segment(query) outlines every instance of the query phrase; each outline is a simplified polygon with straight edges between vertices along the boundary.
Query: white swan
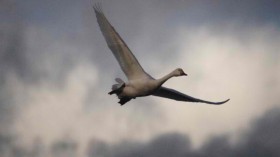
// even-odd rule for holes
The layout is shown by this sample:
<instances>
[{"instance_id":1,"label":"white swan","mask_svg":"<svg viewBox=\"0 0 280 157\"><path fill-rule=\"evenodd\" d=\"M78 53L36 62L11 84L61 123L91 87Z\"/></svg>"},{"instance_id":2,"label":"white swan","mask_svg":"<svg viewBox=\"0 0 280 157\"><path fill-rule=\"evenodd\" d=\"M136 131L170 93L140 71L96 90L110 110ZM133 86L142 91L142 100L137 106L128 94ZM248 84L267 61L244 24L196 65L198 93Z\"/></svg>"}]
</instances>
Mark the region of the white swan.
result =
<instances>
[{"instance_id":1,"label":"white swan","mask_svg":"<svg viewBox=\"0 0 280 157\"><path fill-rule=\"evenodd\" d=\"M110 48L118 62L122 70L125 74L128 79L128 82L125 82L118 78L115 79L118 84L114 84L112 87L112 91L107 94L116 94L120 100L119 102L122 106L127 102L138 97L152 95L172 99L179 101L196 102L211 104L221 104L226 103L230 99L220 102L212 102L199 99L189 96L172 89L162 87L162 84L172 77L183 76L187 76L181 68L176 69L167 75L159 79L155 79L145 72L135 57L126 44L115 30L113 26L109 22L102 11L100 5L94 5L94 9L99 26L109 48Z\"/></svg>"}]
</instances>

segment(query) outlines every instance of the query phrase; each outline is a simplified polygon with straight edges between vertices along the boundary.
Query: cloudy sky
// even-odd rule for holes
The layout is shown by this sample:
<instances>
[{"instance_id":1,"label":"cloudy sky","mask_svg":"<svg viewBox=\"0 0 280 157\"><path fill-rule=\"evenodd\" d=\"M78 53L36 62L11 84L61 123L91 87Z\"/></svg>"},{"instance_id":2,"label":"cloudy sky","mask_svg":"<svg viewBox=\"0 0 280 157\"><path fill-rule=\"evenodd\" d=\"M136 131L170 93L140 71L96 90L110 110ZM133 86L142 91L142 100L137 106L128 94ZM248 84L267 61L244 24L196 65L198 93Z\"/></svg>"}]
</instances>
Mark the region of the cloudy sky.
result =
<instances>
[{"instance_id":1,"label":"cloudy sky","mask_svg":"<svg viewBox=\"0 0 280 157\"><path fill-rule=\"evenodd\" d=\"M280 110L280 61L280 2L273 0L222 1L216 0L151 0L134 0L102 0L102 7L106 16L125 41L146 71L157 79L180 66L187 73L188 77L174 78L166 82L165 86L173 88L192 96L207 100L218 101L230 98L229 102L220 106L180 102L154 97L138 98L120 107L117 98L107 94L116 77L125 78L116 60L107 46L96 21L92 6L97 1L85 0L80 1L70 0L56 0L52 1L42 0L0 0L0 6L0 110L0 154L9 154L4 148L8 147L13 152L28 152L39 141L46 149L45 153L55 156L55 148L60 141L74 141L78 156L137 156L146 155L159 156L177 153L177 156L203 156L210 153L223 156L257 156L254 154L272 154L276 156L280 154L273 146L280 143L272 139L279 139L279 133ZM220 145L224 146L220 149L216 149ZM259 147L259 152L253 149ZM16 156L11 152L10 156Z\"/></svg>"}]
</instances>

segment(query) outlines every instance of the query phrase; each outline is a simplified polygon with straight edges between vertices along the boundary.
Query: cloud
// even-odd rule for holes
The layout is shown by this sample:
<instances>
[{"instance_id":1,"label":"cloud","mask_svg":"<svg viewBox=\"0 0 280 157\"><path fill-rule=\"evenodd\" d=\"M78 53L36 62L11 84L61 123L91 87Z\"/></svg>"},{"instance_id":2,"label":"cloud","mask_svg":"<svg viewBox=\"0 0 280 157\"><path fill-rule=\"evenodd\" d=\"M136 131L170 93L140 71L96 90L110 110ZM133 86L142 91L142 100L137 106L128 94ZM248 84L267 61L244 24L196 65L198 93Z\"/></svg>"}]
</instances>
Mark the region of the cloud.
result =
<instances>
[{"instance_id":1,"label":"cloud","mask_svg":"<svg viewBox=\"0 0 280 157\"><path fill-rule=\"evenodd\" d=\"M227 134L218 135L210 137L200 148L194 148L189 136L175 132L166 133L156 136L145 142L142 141L129 139L114 143L109 143L103 140L96 138L91 139L86 145L87 149L79 153L79 145L76 138L74 140L72 136L62 136L47 146L40 139L36 139L31 147L18 145L13 142L13 140L6 137L0 136L0 151L1 155L12 156L70 156L74 157L83 155L91 157L100 156L107 157L152 156L168 157L173 156L184 157L182 156L199 157L233 157L238 156L242 157L255 156L265 156L278 157L280 153L279 149L278 149L280 138L279 134L280 128L278 124L280 120L280 108L273 108L257 119L250 124L250 128L242 133L242 136L239 136L237 141L232 142Z\"/></svg>"},{"instance_id":2,"label":"cloud","mask_svg":"<svg viewBox=\"0 0 280 157\"><path fill-rule=\"evenodd\" d=\"M141 138L146 139L153 135L154 130L160 130L158 119L162 116L160 111L155 110L155 107L151 107L150 110L147 110L150 104L144 101L139 100L143 106L134 105L130 105L122 107L115 102L117 98L108 99L109 95L107 95L105 89L99 89L98 86L97 68L96 70L92 64L80 63L69 73L67 78L63 87L57 88L54 84L46 82L43 84L32 86L28 86L25 92L29 99L23 104L24 107L18 115L19 119L14 125L14 129L19 136L20 143L32 144L33 139L40 138L48 145L65 134L73 137L79 141L79 144L84 146L91 137L98 137L103 140L112 142L127 138ZM91 89L91 98L88 98L88 93Z\"/></svg>"},{"instance_id":3,"label":"cloud","mask_svg":"<svg viewBox=\"0 0 280 157\"><path fill-rule=\"evenodd\" d=\"M89 147L89 156L102 156L107 157L116 156L120 156L124 157L129 156L158 156L165 157L176 156L181 157L185 156L196 157L225 157L223 156L231 157L238 156L242 157L251 156L267 156L276 157L280 155L280 152L278 148L279 144L280 138L279 134L280 128L278 124L280 120L280 111L279 107L269 111L262 117L255 121L252 128L242 137L241 137L237 143L231 143L227 135L220 135L210 138L208 142L204 143L202 147L197 149L193 149L190 141L187 136L180 134L175 133L171 134L165 134L156 137L152 139L146 143L137 142L133 141L129 141L113 144L107 144L101 141L93 140Z\"/></svg>"},{"instance_id":4,"label":"cloud","mask_svg":"<svg viewBox=\"0 0 280 157\"><path fill-rule=\"evenodd\" d=\"M165 134L158 137L146 144L129 141L122 142L115 145L108 145L102 141L94 140L89 144L88 151L88 156L92 157L93 156L107 156L105 157L114 156L118 157L141 156L156 156L154 157L163 156L177 156L179 157L186 154L190 149L190 141L188 141L184 135L173 133L175 134L169 133L171 134Z\"/></svg>"}]
</instances>

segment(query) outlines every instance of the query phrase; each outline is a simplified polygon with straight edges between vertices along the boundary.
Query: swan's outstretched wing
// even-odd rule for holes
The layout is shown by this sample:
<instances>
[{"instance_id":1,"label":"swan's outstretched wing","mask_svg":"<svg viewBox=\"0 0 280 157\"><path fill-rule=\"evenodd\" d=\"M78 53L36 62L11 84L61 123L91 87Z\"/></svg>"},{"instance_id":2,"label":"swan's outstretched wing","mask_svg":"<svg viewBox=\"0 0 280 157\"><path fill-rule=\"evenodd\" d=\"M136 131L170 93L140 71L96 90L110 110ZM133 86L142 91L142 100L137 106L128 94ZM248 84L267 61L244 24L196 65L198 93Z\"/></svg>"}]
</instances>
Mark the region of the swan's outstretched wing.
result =
<instances>
[{"instance_id":1,"label":"swan's outstretched wing","mask_svg":"<svg viewBox=\"0 0 280 157\"><path fill-rule=\"evenodd\" d=\"M119 35L114 28L109 22L102 11L101 7L98 5L93 6L96 15L97 21L100 27L102 33L106 41L109 48L110 48L118 62L121 68L129 80L136 78L142 77L143 76L147 76L146 72L143 69L139 63L126 44Z\"/></svg>"},{"instance_id":2,"label":"swan's outstretched wing","mask_svg":"<svg viewBox=\"0 0 280 157\"><path fill-rule=\"evenodd\" d=\"M172 99L179 101L196 102L211 104L218 105L225 103L231 99L224 100L226 101L218 102L212 102L199 99L192 97L177 91L169 88L164 87L160 87L156 92L151 95L167 98Z\"/></svg>"}]
</instances>

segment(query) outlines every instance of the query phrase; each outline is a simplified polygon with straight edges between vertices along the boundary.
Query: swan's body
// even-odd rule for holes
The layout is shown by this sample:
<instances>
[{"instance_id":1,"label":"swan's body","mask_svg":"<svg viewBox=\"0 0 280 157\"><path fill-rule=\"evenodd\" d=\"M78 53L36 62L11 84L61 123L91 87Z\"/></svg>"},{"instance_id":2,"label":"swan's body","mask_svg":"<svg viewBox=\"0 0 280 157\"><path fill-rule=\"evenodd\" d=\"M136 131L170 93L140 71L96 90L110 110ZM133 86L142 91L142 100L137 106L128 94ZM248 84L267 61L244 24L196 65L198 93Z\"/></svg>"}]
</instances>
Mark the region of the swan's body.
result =
<instances>
[{"instance_id":1,"label":"swan's body","mask_svg":"<svg viewBox=\"0 0 280 157\"><path fill-rule=\"evenodd\" d=\"M124 82L124 81L118 78L116 80L117 84L112 85L112 91L108 94L116 94L120 100L119 103L122 105L129 101L138 97L146 96L151 95L173 99L178 101L199 102L211 104L222 104L228 101L229 99L225 101L219 102L214 102L206 101L189 96L169 88L162 87L162 84L166 82L169 78L180 76L187 76L181 68L178 68L173 71L165 76L159 79L155 79L145 72L135 57L126 44L112 26L107 19L103 13L100 7L96 5L94 8L99 26L108 46L112 51L120 66L123 71L128 79L128 82Z\"/></svg>"},{"instance_id":2,"label":"swan's body","mask_svg":"<svg viewBox=\"0 0 280 157\"><path fill-rule=\"evenodd\" d=\"M122 93L119 94L119 96L127 96L133 98L150 95L156 91L162 84L170 78L177 75L177 70L179 69L177 69L171 73L160 79L155 79L149 76L142 78L130 80L128 81L123 89ZM179 73L178 75L180 75Z\"/></svg>"}]
</instances>

